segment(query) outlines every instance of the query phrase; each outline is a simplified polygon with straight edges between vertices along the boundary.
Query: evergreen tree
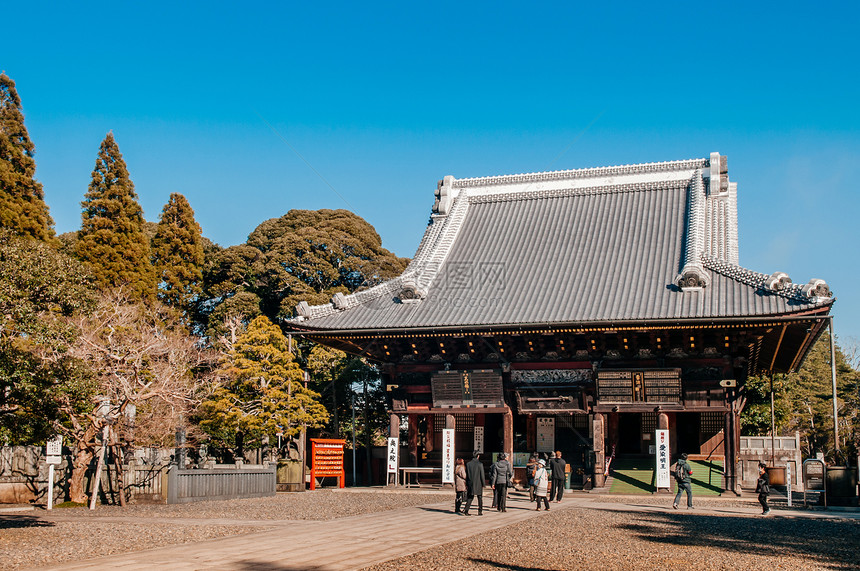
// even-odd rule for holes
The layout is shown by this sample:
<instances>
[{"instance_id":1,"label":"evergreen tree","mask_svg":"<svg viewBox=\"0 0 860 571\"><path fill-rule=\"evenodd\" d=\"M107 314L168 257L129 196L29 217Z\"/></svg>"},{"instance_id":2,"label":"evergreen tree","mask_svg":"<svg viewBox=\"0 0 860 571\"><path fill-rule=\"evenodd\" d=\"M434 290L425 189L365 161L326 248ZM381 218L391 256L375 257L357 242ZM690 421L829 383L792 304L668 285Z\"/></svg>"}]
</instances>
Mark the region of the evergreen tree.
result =
<instances>
[{"instance_id":1,"label":"evergreen tree","mask_svg":"<svg viewBox=\"0 0 860 571\"><path fill-rule=\"evenodd\" d=\"M288 341L278 326L273 324L264 316L259 316L250 323L246 331L236 339L222 369L227 380L199 407L200 425L216 443L230 445L235 440L253 446L261 444L265 436L273 436L279 432L288 437L296 435L304 424L309 427L320 427L328 420L328 413L319 400L319 394L303 386L302 372L288 348Z\"/></svg>"},{"instance_id":2,"label":"evergreen tree","mask_svg":"<svg viewBox=\"0 0 860 571\"><path fill-rule=\"evenodd\" d=\"M150 247L142 211L125 163L111 131L101 144L89 188L82 203L82 225L75 248L78 257L92 265L92 272L99 286L103 288L124 286L132 297L151 298L155 288L155 276L150 257Z\"/></svg>"},{"instance_id":3,"label":"evergreen tree","mask_svg":"<svg viewBox=\"0 0 860 571\"><path fill-rule=\"evenodd\" d=\"M53 222L44 199L42 185L35 180L34 146L24 125L24 118L21 108L21 101L15 87L14 81L4 74L0 74L0 228L6 228L17 234L28 236L44 241L52 239L54 235Z\"/></svg>"},{"instance_id":4,"label":"evergreen tree","mask_svg":"<svg viewBox=\"0 0 860 571\"><path fill-rule=\"evenodd\" d=\"M158 282L158 297L164 303L180 310L187 311L202 289L202 269L204 261L204 252L201 228L194 218L194 213L186 198L179 193L172 193L162 212L152 244L152 255Z\"/></svg>"}]
</instances>

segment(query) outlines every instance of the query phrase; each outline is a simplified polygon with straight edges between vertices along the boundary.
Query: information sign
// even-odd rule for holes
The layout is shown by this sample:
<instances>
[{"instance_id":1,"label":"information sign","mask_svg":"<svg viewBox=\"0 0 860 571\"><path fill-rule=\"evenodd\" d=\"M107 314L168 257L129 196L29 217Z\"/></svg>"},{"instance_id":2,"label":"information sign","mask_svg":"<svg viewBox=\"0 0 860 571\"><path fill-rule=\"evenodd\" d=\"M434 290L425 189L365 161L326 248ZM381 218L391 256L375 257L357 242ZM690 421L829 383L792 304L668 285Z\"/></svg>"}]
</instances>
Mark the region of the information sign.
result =
<instances>
[{"instance_id":1,"label":"information sign","mask_svg":"<svg viewBox=\"0 0 860 571\"><path fill-rule=\"evenodd\" d=\"M537 417L536 438L537 452L553 452L555 448L555 417Z\"/></svg>"},{"instance_id":2,"label":"information sign","mask_svg":"<svg viewBox=\"0 0 860 571\"><path fill-rule=\"evenodd\" d=\"M443 429L443 453L442 476L442 483L454 483L455 443L455 429Z\"/></svg>"},{"instance_id":3,"label":"information sign","mask_svg":"<svg viewBox=\"0 0 860 571\"><path fill-rule=\"evenodd\" d=\"M656 475L655 482L658 489L663 488L670 489L670 463L669 430L655 430L656 452Z\"/></svg>"},{"instance_id":4,"label":"information sign","mask_svg":"<svg viewBox=\"0 0 860 571\"><path fill-rule=\"evenodd\" d=\"M57 436L47 441L46 450L46 463L50 465L59 465L61 462L63 436Z\"/></svg>"}]
</instances>

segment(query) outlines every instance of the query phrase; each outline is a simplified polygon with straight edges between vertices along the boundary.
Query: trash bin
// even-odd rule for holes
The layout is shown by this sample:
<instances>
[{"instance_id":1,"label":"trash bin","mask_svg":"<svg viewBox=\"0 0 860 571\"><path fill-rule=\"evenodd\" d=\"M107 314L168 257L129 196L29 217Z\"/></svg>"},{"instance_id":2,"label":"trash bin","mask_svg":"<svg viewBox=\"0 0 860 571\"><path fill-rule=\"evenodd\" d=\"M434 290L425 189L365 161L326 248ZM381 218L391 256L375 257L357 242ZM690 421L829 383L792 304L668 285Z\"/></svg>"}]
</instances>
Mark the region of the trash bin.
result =
<instances>
[{"instance_id":1,"label":"trash bin","mask_svg":"<svg viewBox=\"0 0 860 571\"><path fill-rule=\"evenodd\" d=\"M304 491L305 487L302 478L302 464L300 460L279 460L277 467L277 486L276 488L278 492L297 492Z\"/></svg>"},{"instance_id":2,"label":"trash bin","mask_svg":"<svg viewBox=\"0 0 860 571\"><path fill-rule=\"evenodd\" d=\"M828 505L845 506L858 506L857 487L857 472L855 468L840 466L828 466L826 474L826 485L827 501Z\"/></svg>"}]
</instances>

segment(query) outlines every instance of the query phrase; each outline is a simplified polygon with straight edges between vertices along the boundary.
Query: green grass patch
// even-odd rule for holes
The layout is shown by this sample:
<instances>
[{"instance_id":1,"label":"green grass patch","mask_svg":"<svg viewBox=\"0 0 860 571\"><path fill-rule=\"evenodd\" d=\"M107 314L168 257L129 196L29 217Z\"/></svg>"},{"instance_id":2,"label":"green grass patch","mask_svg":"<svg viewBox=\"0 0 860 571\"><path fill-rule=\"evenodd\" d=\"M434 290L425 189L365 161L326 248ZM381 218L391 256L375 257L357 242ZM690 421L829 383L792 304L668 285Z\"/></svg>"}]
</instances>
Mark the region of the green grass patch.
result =
<instances>
[{"instance_id":1,"label":"green grass patch","mask_svg":"<svg viewBox=\"0 0 860 571\"><path fill-rule=\"evenodd\" d=\"M88 505L85 503L81 503L69 501L53 505L54 508L68 508L85 507Z\"/></svg>"}]
</instances>

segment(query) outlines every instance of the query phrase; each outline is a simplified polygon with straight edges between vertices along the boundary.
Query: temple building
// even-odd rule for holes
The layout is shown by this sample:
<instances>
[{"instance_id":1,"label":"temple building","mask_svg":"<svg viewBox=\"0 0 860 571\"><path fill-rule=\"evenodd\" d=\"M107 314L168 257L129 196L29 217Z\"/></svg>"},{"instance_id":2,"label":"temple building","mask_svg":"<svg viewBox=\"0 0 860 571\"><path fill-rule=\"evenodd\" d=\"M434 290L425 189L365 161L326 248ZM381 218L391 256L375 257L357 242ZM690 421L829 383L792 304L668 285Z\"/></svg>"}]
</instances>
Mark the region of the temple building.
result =
<instances>
[{"instance_id":1,"label":"temple building","mask_svg":"<svg viewBox=\"0 0 860 571\"><path fill-rule=\"evenodd\" d=\"M409 427L404 465L440 466L441 429L455 428L456 455L468 457L473 449L512 454L516 466L532 451L561 450L573 469L572 484L602 486L608 457L654 458L654 430L668 428L673 459L679 451L718 461L725 467L720 485L727 490L738 489L736 469L745 379L752 374L795 372L825 326L834 298L823 279L796 282L774 267L761 273L739 266L736 183L729 181L726 157L712 152L708 158L667 162L464 179L447 176L438 183L430 220L414 258L401 276L351 295L337 294L325 306L300 303L289 327L315 341L379 363L389 397L392 437L400 434L401 422Z\"/></svg>"}]
</instances>

